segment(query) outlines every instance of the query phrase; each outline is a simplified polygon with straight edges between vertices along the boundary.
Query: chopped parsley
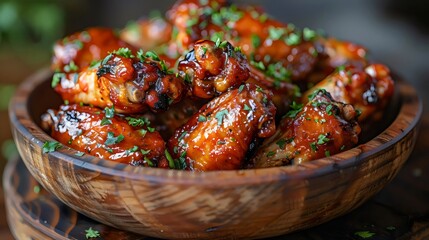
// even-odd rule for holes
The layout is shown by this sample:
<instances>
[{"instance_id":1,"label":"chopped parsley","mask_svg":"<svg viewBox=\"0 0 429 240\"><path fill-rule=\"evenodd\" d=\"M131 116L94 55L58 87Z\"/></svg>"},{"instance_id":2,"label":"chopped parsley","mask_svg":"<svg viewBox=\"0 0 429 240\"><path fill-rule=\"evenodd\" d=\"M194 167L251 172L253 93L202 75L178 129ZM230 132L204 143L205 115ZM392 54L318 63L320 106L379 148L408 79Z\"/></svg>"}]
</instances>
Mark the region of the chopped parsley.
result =
<instances>
[{"instance_id":1,"label":"chopped parsley","mask_svg":"<svg viewBox=\"0 0 429 240\"><path fill-rule=\"evenodd\" d=\"M325 94L328 92L324 89L318 89L313 92L313 93L308 96L309 101L311 101L320 93Z\"/></svg>"},{"instance_id":2,"label":"chopped parsley","mask_svg":"<svg viewBox=\"0 0 429 240\"><path fill-rule=\"evenodd\" d=\"M105 118L103 118L100 123L101 126L108 125L112 124L112 123L111 119Z\"/></svg>"},{"instance_id":3,"label":"chopped parsley","mask_svg":"<svg viewBox=\"0 0 429 240\"><path fill-rule=\"evenodd\" d=\"M79 70L79 68L72 59L70 62L70 63L64 66L64 71L67 72L75 72Z\"/></svg>"},{"instance_id":4,"label":"chopped parsley","mask_svg":"<svg viewBox=\"0 0 429 240\"><path fill-rule=\"evenodd\" d=\"M107 107L104 109L105 113L105 117L108 118L113 118L115 113L114 107L112 106L113 107L108 108L110 107Z\"/></svg>"},{"instance_id":5,"label":"chopped parsley","mask_svg":"<svg viewBox=\"0 0 429 240\"><path fill-rule=\"evenodd\" d=\"M129 117L124 118L127 120L129 125L133 127L143 127L145 125L149 125L150 123L150 122L147 118L143 117L137 118Z\"/></svg>"},{"instance_id":6,"label":"chopped parsley","mask_svg":"<svg viewBox=\"0 0 429 240\"><path fill-rule=\"evenodd\" d=\"M40 186L38 185L36 185L33 187L33 191L35 194L39 194L41 190Z\"/></svg>"},{"instance_id":7,"label":"chopped parsley","mask_svg":"<svg viewBox=\"0 0 429 240\"><path fill-rule=\"evenodd\" d=\"M150 153L151 151L152 150L147 150L141 149L140 152L144 155L146 155Z\"/></svg>"},{"instance_id":8,"label":"chopped parsley","mask_svg":"<svg viewBox=\"0 0 429 240\"><path fill-rule=\"evenodd\" d=\"M332 156L331 155L330 151L328 150L325 151L325 156L328 157Z\"/></svg>"},{"instance_id":9,"label":"chopped parsley","mask_svg":"<svg viewBox=\"0 0 429 240\"><path fill-rule=\"evenodd\" d=\"M273 40L278 40L282 38L282 37L286 32L286 30L285 29L280 27L276 27L270 26L268 30L269 32L269 38Z\"/></svg>"},{"instance_id":10,"label":"chopped parsley","mask_svg":"<svg viewBox=\"0 0 429 240\"><path fill-rule=\"evenodd\" d=\"M224 109L216 113L215 118L216 118L218 122L218 126L221 126L225 117L225 115L227 115L229 113L228 110Z\"/></svg>"},{"instance_id":11,"label":"chopped parsley","mask_svg":"<svg viewBox=\"0 0 429 240\"><path fill-rule=\"evenodd\" d=\"M332 109L333 111L333 105L329 104L326 108L326 111L328 115L332 115L333 114Z\"/></svg>"},{"instance_id":12,"label":"chopped parsley","mask_svg":"<svg viewBox=\"0 0 429 240\"><path fill-rule=\"evenodd\" d=\"M73 155L81 157L86 153L83 152L78 151L78 152Z\"/></svg>"},{"instance_id":13,"label":"chopped parsley","mask_svg":"<svg viewBox=\"0 0 429 240\"><path fill-rule=\"evenodd\" d=\"M67 76L63 73L54 73L51 84L51 87L54 88L60 83L61 79L66 77Z\"/></svg>"},{"instance_id":14,"label":"chopped parsley","mask_svg":"<svg viewBox=\"0 0 429 240\"><path fill-rule=\"evenodd\" d=\"M293 142L294 138L292 137L288 139L285 139L283 138L279 140L275 143L278 145L280 149L284 149L286 144Z\"/></svg>"},{"instance_id":15,"label":"chopped parsley","mask_svg":"<svg viewBox=\"0 0 429 240\"><path fill-rule=\"evenodd\" d=\"M42 149L43 153L46 153L53 152L62 147L62 144L58 142L54 141L48 141L44 142Z\"/></svg>"},{"instance_id":16,"label":"chopped parsley","mask_svg":"<svg viewBox=\"0 0 429 240\"><path fill-rule=\"evenodd\" d=\"M96 238L101 236L99 232L99 231L92 229L92 227L88 227L90 228L85 230L85 235L86 239L92 238Z\"/></svg>"},{"instance_id":17,"label":"chopped parsley","mask_svg":"<svg viewBox=\"0 0 429 240\"><path fill-rule=\"evenodd\" d=\"M301 112L304 105L302 104L297 104L294 100L290 106L291 110L287 113L286 114L284 117L295 118L298 114L299 113Z\"/></svg>"},{"instance_id":18,"label":"chopped parsley","mask_svg":"<svg viewBox=\"0 0 429 240\"><path fill-rule=\"evenodd\" d=\"M273 151L269 151L266 155L266 157L271 157L275 155L275 152Z\"/></svg>"},{"instance_id":19,"label":"chopped parsley","mask_svg":"<svg viewBox=\"0 0 429 240\"><path fill-rule=\"evenodd\" d=\"M247 111L251 111L253 109L250 107L246 104L245 103L243 110Z\"/></svg>"},{"instance_id":20,"label":"chopped parsley","mask_svg":"<svg viewBox=\"0 0 429 240\"><path fill-rule=\"evenodd\" d=\"M303 31L303 37L305 41L313 41L317 36L317 35L316 31L313 30L309 28L304 28Z\"/></svg>"},{"instance_id":21,"label":"chopped parsley","mask_svg":"<svg viewBox=\"0 0 429 240\"><path fill-rule=\"evenodd\" d=\"M316 152L317 150L316 142L311 142L310 145L310 149L311 147L312 151Z\"/></svg>"},{"instance_id":22,"label":"chopped parsley","mask_svg":"<svg viewBox=\"0 0 429 240\"><path fill-rule=\"evenodd\" d=\"M170 169L174 169L175 167L174 159L173 159L171 155L166 148L165 152L164 152L168 162L169 166Z\"/></svg>"},{"instance_id":23,"label":"chopped parsley","mask_svg":"<svg viewBox=\"0 0 429 240\"><path fill-rule=\"evenodd\" d=\"M243 84L239 86L241 87L238 88L238 92L241 93L244 89L245 85Z\"/></svg>"},{"instance_id":24,"label":"chopped parsley","mask_svg":"<svg viewBox=\"0 0 429 240\"><path fill-rule=\"evenodd\" d=\"M375 233L367 231L357 231L359 232L355 232L354 235L356 235L364 239L373 237L375 234Z\"/></svg>"},{"instance_id":25,"label":"chopped parsley","mask_svg":"<svg viewBox=\"0 0 429 240\"><path fill-rule=\"evenodd\" d=\"M251 36L251 40L253 48L256 49L261 45L261 40L259 36L255 34L252 34Z\"/></svg>"},{"instance_id":26,"label":"chopped parsley","mask_svg":"<svg viewBox=\"0 0 429 240\"><path fill-rule=\"evenodd\" d=\"M124 140L124 136L121 134L116 137L115 137L113 132L108 132L107 137L107 138L104 144L108 146L119 143Z\"/></svg>"},{"instance_id":27,"label":"chopped parsley","mask_svg":"<svg viewBox=\"0 0 429 240\"><path fill-rule=\"evenodd\" d=\"M318 137L318 139L317 144L320 145L327 143L331 140L332 139L330 139L326 136L328 136L328 132L327 134L320 134Z\"/></svg>"},{"instance_id":28,"label":"chopped parsley","mask_svg":"<svg viewBox=\"0 0 429 240\"><path fill-rule=\"evenodd\" d=\"M152 51L148 51L145 53L145 57L148 58L149 58L155 61L160 61L160 60L159 56L154 52Z\"/></svg>"},{"instance_id":29,"label":"chopped parsley","mask_svg":"<svg viewBox=\"0 0 429 240\"><path fill-rule=\"evenodd\" d=\"M203 115L200 114L198 117L198 122L206 122L207 121L207 117Z\"/></svg>"},{"instance_id":30,"label":"chopped parsley","mask_svg":"<svg viewBox=\"0 0 429 240\"><path fill-rule=\"evenodd\" d=\"M185 136L186 136L188 132L186 131L185 131L179 136L178 141L178 142L182 141Z\"/></svg>"},{"instance_id":31,"label":"chopped parsley","mask_svg":"<svg viewBox=\"0 0 429 240\"><path fill-rule=\"evenodd\" d=\"M285 43L289 46L293 46L297 45L301 43L301 38L298 34L294 33L290 33L286 39L285 38Z\"/></svg>"}]
</instances>

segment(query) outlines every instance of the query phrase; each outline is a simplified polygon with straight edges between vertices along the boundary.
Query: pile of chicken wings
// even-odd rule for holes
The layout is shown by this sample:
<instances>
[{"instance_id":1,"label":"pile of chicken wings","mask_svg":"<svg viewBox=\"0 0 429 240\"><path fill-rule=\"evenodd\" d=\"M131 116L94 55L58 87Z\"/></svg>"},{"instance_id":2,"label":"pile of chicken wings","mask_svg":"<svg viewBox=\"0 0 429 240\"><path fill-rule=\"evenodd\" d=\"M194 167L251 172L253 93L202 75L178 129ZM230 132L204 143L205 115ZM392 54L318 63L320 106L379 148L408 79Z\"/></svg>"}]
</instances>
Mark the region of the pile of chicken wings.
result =
<instances>
[{"instance_id":1,"label":"pile of chicken wings","mask_svg":"<svg viewBox=\"0 0 429 240\"><path fill-rule=\"evenodd\" d=\"M394 91L394 84L388 67L382 64L369 62L365 47L325 36L309 28L300 29L292 24L278 22L257 6L237 6L222 0L180 0L163 16L139 20L118 31L107 28L89 28L66 37L54 45L52 86L65 102L57 109L49 109L42 117L44 129L59 142L83 153L109 160L136 166L201 171L263 168L298 164L332 155L352 148L358 144L362 124L378 121Z\"/></svg>"}]
</instances>

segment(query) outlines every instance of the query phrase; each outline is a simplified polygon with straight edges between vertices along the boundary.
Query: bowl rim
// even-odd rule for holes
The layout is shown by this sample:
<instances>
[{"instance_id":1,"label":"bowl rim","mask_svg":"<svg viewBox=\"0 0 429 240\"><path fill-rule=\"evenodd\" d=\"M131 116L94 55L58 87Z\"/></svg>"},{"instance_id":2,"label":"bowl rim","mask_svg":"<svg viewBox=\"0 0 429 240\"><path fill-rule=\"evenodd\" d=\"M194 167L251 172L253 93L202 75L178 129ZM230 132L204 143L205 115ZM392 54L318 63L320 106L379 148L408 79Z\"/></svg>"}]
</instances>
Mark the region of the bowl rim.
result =
<instances>
[{"instance_id":1,"label":"bowl rim","mask_svg":"<svg viewBox=\"0 0 429 240\"><path fill-rule=\"evenodd\" d=\"M304 163L298 165L269 168L215 171L203 172L191 172L179 170L137 167L99 158L86 154L81 157L75 155L78 151L64 145L54 152L44 153L55 159L60 159L75 166L92 171L98 171L105 174L132 180L144 180L152 182L160 182L170 184L217 186L227 184L232 187L246 184L266 183L304 179L315 178L334 173L337 171L361 165L367 158L384 150L397 143L418 126L423 111L422 100L413 86L399 77L395 77L395 87L399 94L401 106L395 119L386 129L374 138L349 150L327 157ZM29 77L20 84L10 102L9 109L10 124L25 137L31 141L41 149L45 141L56 141L42 130L31 118L28 107L30 94L38 86L51 79L53 72L48 68L44 68Z\"/></svg>"}]
</instances>

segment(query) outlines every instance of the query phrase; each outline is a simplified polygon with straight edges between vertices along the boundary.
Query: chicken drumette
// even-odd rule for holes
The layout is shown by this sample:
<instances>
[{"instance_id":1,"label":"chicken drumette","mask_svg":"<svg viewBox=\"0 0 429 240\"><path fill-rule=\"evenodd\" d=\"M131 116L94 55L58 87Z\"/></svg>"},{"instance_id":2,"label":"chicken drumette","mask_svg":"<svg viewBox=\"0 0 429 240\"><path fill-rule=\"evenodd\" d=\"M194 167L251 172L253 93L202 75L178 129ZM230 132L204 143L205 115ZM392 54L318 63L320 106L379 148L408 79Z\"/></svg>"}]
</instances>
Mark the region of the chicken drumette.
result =
<instances>
[{"instance_id":1,"label":"chicken drumette","mask_svg":"<svg viewBox=\"0 0 429 240\"><path fill-rule=\"evenodd\" d=\"M202 108L184 125L176 131L174 135L168 142L168 148L173 158L178 160L184 169L199 171L239 169L244 164L245 156L249 149L251 142L256 138L265 138L271 136L275 130L275 108L271 101L270 93L266 92L256 85L251 84L241 85L238 89L229 91L214 99Z\"/></svg>"},{"instance_id":2,"label":"chicken drumette","mask_svg":"<svg viewBox=\"0 0 429 240\"><path fill-rule=\"evenodd\" d=\"M300 104L294 104L291 111L287 114L281 122L275 134L270 138L265 140L253 158L249 162L249 168L263 168L281 166L301 163L332 155L351 148L357 144L360 131L360 127L357 123L357 114L352 105L345 104L334 101L329 93L324 90L318 90L310 97L310 101L304 106Z\"/></svg>"},{"instance_id":3,"label":"chicken drumette","mask_svg":"<svg viewBox=\"0 0 429 240\"><path fill-rule=\"evenodd\" d=\"M157 131L149 125L150 123L146 118L140 117L128 117L115 115L113 108L106 108L104 111L96 108L85 106L74 105L62 105L59 110L49 110L42 118L44 128L58 141L81 152L105 159L137 166L164 167L168 167L167 161L165 157L165 142Z\"/></svg>"}]
</instances>

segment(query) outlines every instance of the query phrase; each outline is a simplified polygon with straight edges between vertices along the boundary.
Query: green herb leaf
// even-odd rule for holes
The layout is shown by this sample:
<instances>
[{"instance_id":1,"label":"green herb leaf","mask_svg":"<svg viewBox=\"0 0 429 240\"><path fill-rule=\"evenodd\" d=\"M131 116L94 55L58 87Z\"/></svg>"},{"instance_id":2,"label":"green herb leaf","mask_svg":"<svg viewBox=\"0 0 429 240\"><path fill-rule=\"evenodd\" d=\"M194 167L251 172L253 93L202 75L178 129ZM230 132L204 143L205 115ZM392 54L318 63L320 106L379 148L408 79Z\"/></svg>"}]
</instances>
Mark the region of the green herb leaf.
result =
<instances>
[{"instance_id":1,"label":"green herb leaf","mask_svg":"<svg viewBox=\"0 0 429 240\"><path fill-rule=\"evenodd\" d=\"M83 152L78 151L78 152L73 155L77 156L81 157L84 156L85 153Z\"/></svg>"},{"instance_id":2,"label":"green herb leaf","mask_svg":"<svg viewBox=\"0 0 429 240\"><path fill-rule=\"evenodd\" d=\"M370 238L375 235L375 233L367 231L358 231L360 232L355 232L354 234L362 238L367 239L365 238Z\"/></svg>"},{"instance_id":3,"label":"green herb leaf","mask_svg":"<svg viewBox=\"0 0 429 240\"><path fill-rule=\"evenodd\" d=\"M133 127L143 127L145 125L149 125L150 123L150 122L147 118L143 117L137 118L129 117L124 118L127 120L129 125Z\"/></svg>"},{"instance_id":4,"label":"green herb leaf","mask_svg":"<svg viewBox=\"0 0 429 240\"><path fill-rule=\"evenodd\" d=\"M38 185L36 185L33 187L33 191L35 194L39 194L41 190L40 186Z\"/></svg>"},{"instance_id":5,"label":"green herb leaf","mask_svg":"<svg viewBox=\"0 0 429 240\"><path fill-rule=\"evenodd\" d=\"M105 117L105 118L102 119L100 123L101 126L113 124L111 123L113 122L109 119Z\"/></svg>"},{"instance_id":6,"label":"green herb leaf","mask_svg":"<svg viewBox=\"0 0 429 240\"><path fill-rule=\"evenodd\" d=\"M285 43L289 46L293 46L297 45L301 43L301 38L298 34L294 33L290 33L286 39L285 38Z\"/></svg>"},{"instance_id":7,"label":"green herb leaf","mask_svg":"<svg viewBox=\"0 0 429 240\"><path fill-rule=\"evenodd\" d=\"M294 100L290 106L291 110L287 113L286 114L284 117L294 118L301 112L304 105L302 104L297 104Z\"/></svg>"},{"instance_id":8,"label":"green herb leaf","mask_svg":"<svg viewBox=\"0 0 429 240\"><path fill-rule=\"evenodd\" d=\"M316 142L311 142L310 145L310 149L311 147L312 151L316 152L317 150Z\"/></svg>"},{"instance_id":9,"label":"green herb leaf","mask_svg":"<svg viewBox=\"0 0 429 240\"><path fill-rule=\"evenodd\" d=\"M303 37L305 41L313 41L317 36L317 35L316 31L313 30L309 28L304 28L303 31Z\"/></svg>"},{"instance_id":10,"label":"green herb leaf","mask_svg":"<svg viewBox=\"0 0 429 240\"><path fill-rule=\"evenodd\" d=\"M279 40L286 32L287 31L283 28L270 26L268 30L269 32L269 38L273 40Z\"/></svg>"},{"instance_id":11,"label":"green herb leaf","mask_svg":"<svg viewBox=\"0 0 429 240\"><path fill-rule=\"evenodd\" d=\"M207 121L207 117L203 115L200 114L198 117L198 122L206 122Z\"/></svg>"},{"instance_id":12,"label":"green herb leaf","mask_svg":"<svg viewBox=\"0 0 429 240\"><path fill-rule=\"evenodd\" d=\"M175 169L175 165L174 160L166 148L165 153L165 155L169 164L169 168L171 169Z\"/></svg>"},{"instance_id":13,"label":"green herb leaf","mask_svg":"<svg viewBox=\"0 0 429 240\"><path fill-rule=\"evenodd\" d=\"M255 34L252 34L251 36L251 40L253 48L256 49L261 45L261 40L259 36Z\"/></svg>"},{"instance_id":14,"label":"green herb leaf","mask_svg":"<svg viewBox=\"0 0 429 240\"><path fill-rule=\"evenodd\" d=\"M159 57L155 52L151 51L147 51L145 55L146 58L150 58L155 61L160 61L160 58Z\"/></svg>"},{"instance_id":15,"label":"green herb leaf","mask_svg":"<svg viewBox=\"0 0 429 240\"><path fill-rule=\"evenodd\" d=\"M216 113L215 118L216 118L218 122L218 126L221 126L223 122L225 115L227 115L229 113L228 110L224 109Z\"/></svg>"},{"instance_id":16,"label":"green herb leaf","mask_svg":"<svg viewBox=\"0 0 429 240\"><path fill-rule=\"evenodd\" d=\"M51 87L54 88L60 83L61 79L66 77L67 76L63 73L54 73L51 84Z\"/></svg>"},{"instance_id":17,"label":"green herb leaf","mask_svg":"<svg viewBox=\"0 0 429 240\"><path fill-rule=\"evenodd\" d=\"M243 110L247 111L251 111L253 109L250 107L246 104L245 103Z\"/></svg>"},{"instance_id":18,"label":"green herb leaf","mask_svg":"<svg viewBox=\"0 0 429 240\"><path fill-rule=\"evenodd\" d=\"M269 151L266 155L266 157L271 157L275 155L275 152L273 151Z\"/></svg>"},{"instance_id":19,"label":"green herb leaf","mask_svg":"<svg viewBox=\"0 0 429 240\"><path fill-rule=\"evenodd\" d=\"M150 150L144 150L142 149L140 150L143 155L146 155L152 151Z\"/></svg>"},{"instance_id":20,"label":"green herb leaf","mask_svg":"<svg viewBox=\"0 0 429 240\"><path fill-rule=\"evenodd\" d=\"M243 84L244 85L240 85L239 89L238 87L238 92L241 93L244 89L245 85Z\"/></svg>"},{"instance_id":21,"label":"green herb leaf","mask_svg":"<svg viewBox=\"0 0 429 240\"><path fill-rule=\"evenodd\" d=\"M99 232L100 231L97 231L93 229L92 228L91 226L90 228L85 230L86 235L85 233L86 240L87 239L92 238L96 238L101 236Z\"/></svg>"},{"instance_id":22,"label":"green herb leaf","mask_svg":"<svg viewBox=\"0 0 429 240\"><path fill-rule=\"evenodd\" d=\"M320 145L324 144L329 142L330 140L327 136L329 135L327 134L320 134L318 137L318 139L317 144Z\"/></svg>"},{"instance_id":23,"label":"green herb leaf","mask_svg":"<svg viewBox=\"0 0 429 240\"><path fill-rule=\"evenodd\" d=\"M115 137L113 132L108 132L107 138L104 144L108 146L119 143L124 140L124 136L121 134L116 137Z\"/></svg>"},{"instance_id":24,"label":"green herb leaf","mask_svg":"<svg viewBox=\"0 0 429 240\"><path fill-rule=\"evenodd\" d=\"M107 107L104 109L105 113L105 117L111 119L109 118L113 118L115 113L114 107L112 106L111 108Z\"/></svg>"},{"instance_id":25,"label":"green herb leaf","mask_svg":"<svg viewBox=\"0 0 429 240\"><path fill-rule=\"evenodd\" d=\"M62 144L58 142L54 141L48 141L44 142L42 149L43 153L46 153L53 152L62 147Z\"/></svg>"},{"instance_id":26,"label":"green herb leaf","mask_svg":"<svg viewBox=\"0 0 429 240\"><path fill-rule=\"evenodd\" d=\"M71 60L70 63L64 66L64 71L67 72L75 72L79 70L78 66L77 66L73 60Z\"/></svg>"},{"instance_id":27,"label":"green herb leaf","mask_svg":"<svg viewBox=\"0 0 429 240\"><path fill-rule=\"evenodd\" d=\"M127 58L132 58L136 57L132 54L132 51L128 48L119 48L118 50L114 51L114 54Z\"/></svg>"}]
</instances>

